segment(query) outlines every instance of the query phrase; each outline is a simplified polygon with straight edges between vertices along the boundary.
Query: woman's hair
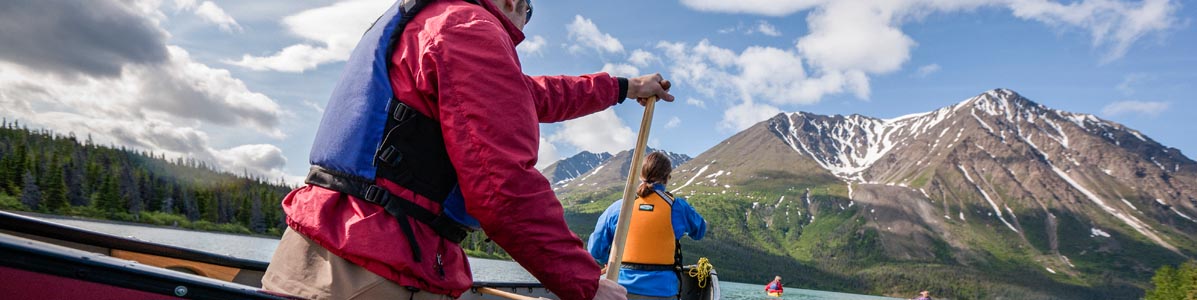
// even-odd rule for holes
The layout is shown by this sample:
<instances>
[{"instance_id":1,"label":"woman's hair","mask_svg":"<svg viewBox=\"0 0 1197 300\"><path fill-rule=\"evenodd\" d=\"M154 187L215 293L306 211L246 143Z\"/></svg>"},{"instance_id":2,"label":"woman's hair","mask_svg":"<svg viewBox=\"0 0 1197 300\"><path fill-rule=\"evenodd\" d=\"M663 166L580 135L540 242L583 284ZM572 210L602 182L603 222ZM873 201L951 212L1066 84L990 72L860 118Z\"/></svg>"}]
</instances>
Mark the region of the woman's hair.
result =
<instances>
[{"instance_id":1,"label":"woman's hair","mask_svg":"<svg viewBox=\"0 0 1197 300\"><path fill-rule=\"evenodd\" d=\"M653 193L653 184L667 184L672 170L671 162L667 156L661 152L652 152L646 156L642 166L641 175L642 182L637 191L638 197L645 197Z\"/></svg>"}]
</instances>

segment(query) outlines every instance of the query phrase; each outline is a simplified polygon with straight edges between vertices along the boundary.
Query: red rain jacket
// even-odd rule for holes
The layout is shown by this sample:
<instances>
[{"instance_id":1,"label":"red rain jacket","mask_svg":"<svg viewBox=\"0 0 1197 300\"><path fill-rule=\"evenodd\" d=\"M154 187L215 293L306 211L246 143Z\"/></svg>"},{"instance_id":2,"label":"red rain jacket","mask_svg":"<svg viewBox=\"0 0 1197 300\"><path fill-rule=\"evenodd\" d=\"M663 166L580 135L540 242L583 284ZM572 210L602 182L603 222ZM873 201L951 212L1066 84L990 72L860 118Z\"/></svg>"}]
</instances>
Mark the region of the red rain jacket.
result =
<instances>
[{"instance_id":1,"label":"red rain jacket","mask_svg":"<svg viewBox=\"0 0 1197 300\"><path fill-rule=\"evenodd\" d=\"M431 3L410 22L396 45L390 70L391 82L397 98L422 113L440 121L449 157L456 169L468 212L478 220L486 234L561 299L593 299L601 269L584 249L582 241L567 228L561 206L547 179L534 168L537 160L540 122L556 122L581 117L613 106L621 96L617 79L604 73L581 76L524 76L515 47L525 37L489 0L473 4L462 1L444 0ZM442 239L423 223L410 219L424 256L417 264L396 220L379 206L354 197L318 187L308 186L296 189L283 200L288 225L339 256L402 285L457 297L471 286L472 280L465 254L458 245ZM377 184L432 211L442 211L438 204L381 178ZM437 267L437 254L444 265Z\"/></svg>"}]
</instances>

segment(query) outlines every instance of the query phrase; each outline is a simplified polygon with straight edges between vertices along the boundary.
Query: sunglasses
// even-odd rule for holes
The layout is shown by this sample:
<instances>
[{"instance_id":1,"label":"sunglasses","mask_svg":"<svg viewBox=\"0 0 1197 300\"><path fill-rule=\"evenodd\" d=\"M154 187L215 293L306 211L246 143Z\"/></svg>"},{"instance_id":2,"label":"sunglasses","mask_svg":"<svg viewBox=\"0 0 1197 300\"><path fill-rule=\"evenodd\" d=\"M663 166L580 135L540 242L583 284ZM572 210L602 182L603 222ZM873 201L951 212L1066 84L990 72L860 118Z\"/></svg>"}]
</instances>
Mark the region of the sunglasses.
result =
<instances>
[{"instance_id":1,"label":"sunglasses","mask_svg":"<svg viewBox=\"0 0 1197 300\"><path fill-rule=\"evenodd\" d=\"M527 4L528 8L526 15L525 22L526 23L530 22L531 18L532 18L533 12L532 0L525 0L526 4Z\"/></svg>"}]
</instances>

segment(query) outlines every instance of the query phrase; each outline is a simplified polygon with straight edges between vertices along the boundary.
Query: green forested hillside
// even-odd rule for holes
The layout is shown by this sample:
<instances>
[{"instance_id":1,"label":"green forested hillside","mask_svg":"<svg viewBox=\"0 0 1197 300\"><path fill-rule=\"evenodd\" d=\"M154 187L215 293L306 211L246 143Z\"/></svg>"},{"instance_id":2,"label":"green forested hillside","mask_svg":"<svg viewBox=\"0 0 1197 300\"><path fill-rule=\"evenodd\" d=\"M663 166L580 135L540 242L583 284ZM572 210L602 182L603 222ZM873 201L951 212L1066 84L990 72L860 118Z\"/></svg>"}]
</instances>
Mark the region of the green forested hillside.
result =
<instances>
[{"instance_id":1,"label":"green forested hillside","mask_svg":"<svg viewBox=\"0 0 1197 300\"><path fill-rule=\"evenodd\" d=\"M38 212L227 232L280 235L285 226L279 201L291 188L281 183L246 175L241 176L217 170L206 162L182 158L168 159L164 155L95 144L89 136L81 138L73 134L26 128L17 122L5 120L0 126L0 209Z\"/></svg>"}]
</instances>

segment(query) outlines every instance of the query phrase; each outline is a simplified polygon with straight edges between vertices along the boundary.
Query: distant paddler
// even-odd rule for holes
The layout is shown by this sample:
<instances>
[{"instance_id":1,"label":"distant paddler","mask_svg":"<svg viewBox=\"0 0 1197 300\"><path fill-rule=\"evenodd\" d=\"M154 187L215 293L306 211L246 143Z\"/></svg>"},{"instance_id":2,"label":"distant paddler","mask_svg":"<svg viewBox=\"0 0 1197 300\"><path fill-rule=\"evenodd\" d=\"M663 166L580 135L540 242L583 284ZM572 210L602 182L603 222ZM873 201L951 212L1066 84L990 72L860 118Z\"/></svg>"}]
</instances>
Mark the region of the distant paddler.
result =
<instances>
[{"instance_id":1,"label":"distant paddler","mask_svg":"<svg viewBox=\"0 0 1197 300\"><path fill-rule=\"evenodd\" d=\"M783 287L780 276L775 276L774 280L767 284L766 283L765 290L766 294L771 297L781 298L783 293Z\"/></svg>"},{"instance_id":2,"label":"distant paddler","mask_svg":"<svg viewBox=\"0 0 1197 300\"><path fill-rule=\"evenodd\" d=\"M675 299L679 294L682 260L680 239L687 235L696 240L701 240L705 234L707 225L703 217L681 197L676 197L665 190L672 170L672 165L668 157L661 152L653 152L644 158L632 208L622 259L619 268L608 267L607 272L618 272L618 282L627 289L629 299ZM620 216L624 206L624 200L619 200L609 206L599 218L594 231L588 242L588 248L592 256L601 263L608 263Z\"/></svg>"}]
</instances>

